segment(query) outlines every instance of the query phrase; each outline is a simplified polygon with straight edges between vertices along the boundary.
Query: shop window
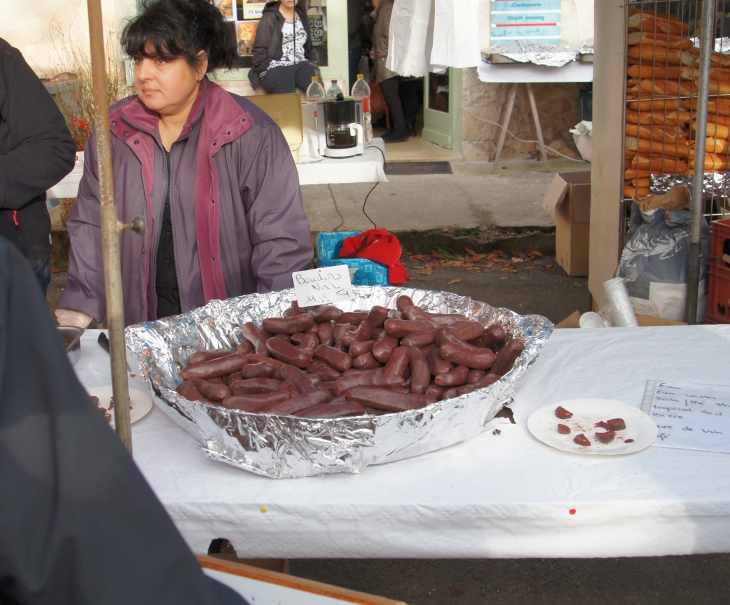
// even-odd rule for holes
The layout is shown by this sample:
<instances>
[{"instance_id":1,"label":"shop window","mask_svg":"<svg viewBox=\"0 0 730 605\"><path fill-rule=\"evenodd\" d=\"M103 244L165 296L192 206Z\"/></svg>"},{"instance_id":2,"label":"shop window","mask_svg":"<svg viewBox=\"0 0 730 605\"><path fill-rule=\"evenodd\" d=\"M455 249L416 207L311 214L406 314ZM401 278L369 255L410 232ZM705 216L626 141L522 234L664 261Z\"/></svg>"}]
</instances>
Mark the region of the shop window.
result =
<instances>
[{"instance_id":1,"label":"shop window","mask_svg":"<svg viewBox=\"0 0 730 605\"><path fill-rule=\"evenodd\" d=\"M432 110L448 113L449 109L449 73L441 74L429 73L429 80L428 108Z\"/></svg>"}]
</instances>

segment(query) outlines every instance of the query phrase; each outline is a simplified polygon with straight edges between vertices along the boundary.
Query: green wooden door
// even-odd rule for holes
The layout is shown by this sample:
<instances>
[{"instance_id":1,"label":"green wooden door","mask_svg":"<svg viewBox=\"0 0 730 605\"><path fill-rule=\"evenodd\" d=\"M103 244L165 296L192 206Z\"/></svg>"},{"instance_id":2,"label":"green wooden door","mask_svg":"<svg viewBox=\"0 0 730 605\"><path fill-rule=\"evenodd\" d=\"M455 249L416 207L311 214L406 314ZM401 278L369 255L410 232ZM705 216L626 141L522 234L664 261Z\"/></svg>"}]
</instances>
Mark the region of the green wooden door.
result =
<instances>
[{"instance_id":1,"label":"green wooden door","mask_svg":"<svg viewBox=\"0 0 730 605\"><path fill-rule=\"evenodd\" d=\"M455 68L449 68L446 73L442 74L429 73L424 79L424 127L422 133L422 139L448 149L461 150L461 114L462 92L461 69Z\"/></svg>"}]
</instances>

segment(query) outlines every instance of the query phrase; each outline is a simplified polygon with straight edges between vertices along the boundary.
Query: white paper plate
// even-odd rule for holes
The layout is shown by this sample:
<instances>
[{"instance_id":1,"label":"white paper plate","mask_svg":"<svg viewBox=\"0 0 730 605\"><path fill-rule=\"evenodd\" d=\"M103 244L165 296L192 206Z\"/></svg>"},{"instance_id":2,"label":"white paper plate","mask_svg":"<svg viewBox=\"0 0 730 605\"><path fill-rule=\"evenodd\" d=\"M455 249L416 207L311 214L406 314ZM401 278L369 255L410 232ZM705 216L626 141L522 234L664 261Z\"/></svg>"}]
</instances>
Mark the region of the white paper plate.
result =
<instances>
[{"instance_id":1,"label":"white paper plate","mask_svg":"<svg viewBox=\"0 0 730 605\"><path fill-rule=\"evenodd\" d=\"M581 398L549 404L533 412L528 419L527 426L532 435L544 443L557 449L574 453L600 455L614 455L634 453L649 447L657 438L657 428L653 420L638 408L616 400L596 398ZM615 440L606 444L600 442L595 436L595 432L604 430L594 426L598 422L614 418L624 418L627 429L616 432ZM555 417L555 410L560 405L574 415L565 421ZM581 432L591 441L591 446L580 446L572 440ZM571 430L571 434L560 434L557 429L558 423L567 425ZM634 439L626 444L625 439Z\"/></svg>"},{"instance_id":2,"label":"white paper plate","mask_svg":"<svg viewBox=\"0 0 730 605\"><path fill-rule=\"evenodd\" d=\"M131 411L130 412L130 423L134 423L149 413L153 405L153 400L149 394L141 390L130 388L129 391ZM95 396L99 398L99 407L109 408L109 403L113 393L112 386L97 387L89 388L86 390L90 396ZM114 411L112 408L110 425L114 428Z\"/></svg>"}]
</instances>

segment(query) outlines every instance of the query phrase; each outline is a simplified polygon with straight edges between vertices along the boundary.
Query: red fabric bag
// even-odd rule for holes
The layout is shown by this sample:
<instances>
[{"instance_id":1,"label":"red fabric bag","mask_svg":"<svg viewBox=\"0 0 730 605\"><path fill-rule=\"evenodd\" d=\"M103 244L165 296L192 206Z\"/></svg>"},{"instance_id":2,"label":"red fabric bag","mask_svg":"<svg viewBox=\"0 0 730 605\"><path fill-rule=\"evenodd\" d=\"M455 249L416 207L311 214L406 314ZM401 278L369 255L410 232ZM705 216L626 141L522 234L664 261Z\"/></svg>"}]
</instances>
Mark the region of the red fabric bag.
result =
<instances>
[{"instance_id":1,"label":"red fabric bag","mask_svg":"<svg viewBox=\"0 0 730 605\"><path fill-rule=\"evenodd\" d=\"M339 254L340 258L364 258L378 263L388 267L388 280L391 285L403 285L407 280L406 270L400 260L402 249L399 241L396 236L386 230L372 229L355 236L349 237L343 240Z\"/></svg>"}]
</instances>

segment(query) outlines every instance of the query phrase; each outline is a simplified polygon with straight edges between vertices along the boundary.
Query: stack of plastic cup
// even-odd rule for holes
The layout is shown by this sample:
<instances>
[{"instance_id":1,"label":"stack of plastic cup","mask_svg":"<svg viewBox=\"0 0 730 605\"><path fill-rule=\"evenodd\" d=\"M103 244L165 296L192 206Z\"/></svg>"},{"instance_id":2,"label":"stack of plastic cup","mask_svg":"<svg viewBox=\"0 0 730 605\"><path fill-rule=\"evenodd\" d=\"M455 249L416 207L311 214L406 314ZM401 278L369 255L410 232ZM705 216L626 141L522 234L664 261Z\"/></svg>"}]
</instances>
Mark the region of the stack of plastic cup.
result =
<instances>
[{"instance_id":1,"label":"stack of plastic cup","mask_svg":"<svg viewBox=\"0 0 730 605\"><path fill-rule=\"evenodd\" d=\"M616 327L638 327L638 322L633 307L630 302L623 278L614 278L602 283L608 300L608 304L611 309Z\"/></svg>"},{"instance_id":2,"label":"stack of plastic cup","mask_svg":"<svg viewBox=\"0 0 730 605\"><path fill-rule=\"evenodd\" d=\"M603 319L600 314L593 312L586 312L581 315L579 320L579 324L581 328L600 328L607 327Z\"/></svg>"}]
</instances>

